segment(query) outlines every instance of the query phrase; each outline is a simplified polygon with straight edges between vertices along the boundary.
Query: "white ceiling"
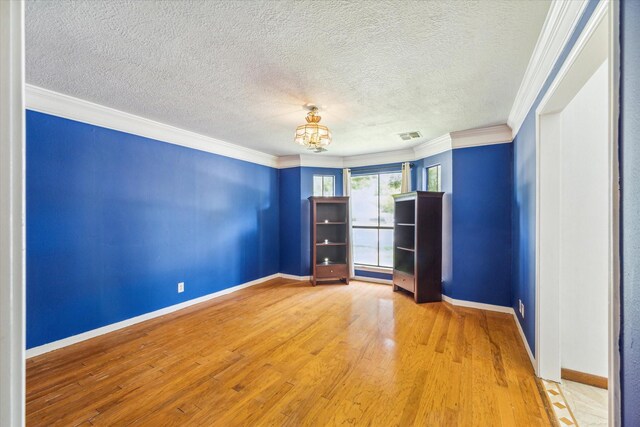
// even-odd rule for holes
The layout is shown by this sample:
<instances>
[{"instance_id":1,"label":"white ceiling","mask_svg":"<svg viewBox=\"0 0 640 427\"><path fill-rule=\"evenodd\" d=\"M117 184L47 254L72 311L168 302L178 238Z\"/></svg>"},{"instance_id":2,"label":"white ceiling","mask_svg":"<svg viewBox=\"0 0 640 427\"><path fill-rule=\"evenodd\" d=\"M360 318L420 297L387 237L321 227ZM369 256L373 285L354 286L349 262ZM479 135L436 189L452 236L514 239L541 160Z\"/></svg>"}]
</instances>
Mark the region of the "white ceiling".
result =
<instances>
[{"instance_id":1,"label":"white ceiling","mask_svg":"<svg viewBox=\"0 0 640 427\"><path fill-rule=\"evenodd\" d=\"M202 134L280 156L307 152L292 143L295 126L304 122L303 105L310 102L322 106L323 123L331 128L334 140L328 155L353 155L407 148L451 131L505 123L549 7L550 0L396 1L158 1L28 1L26 8L27 82L32 84ZM397 133L419 130L425 138L402 143Z\"/></svg>"}]
</instances>

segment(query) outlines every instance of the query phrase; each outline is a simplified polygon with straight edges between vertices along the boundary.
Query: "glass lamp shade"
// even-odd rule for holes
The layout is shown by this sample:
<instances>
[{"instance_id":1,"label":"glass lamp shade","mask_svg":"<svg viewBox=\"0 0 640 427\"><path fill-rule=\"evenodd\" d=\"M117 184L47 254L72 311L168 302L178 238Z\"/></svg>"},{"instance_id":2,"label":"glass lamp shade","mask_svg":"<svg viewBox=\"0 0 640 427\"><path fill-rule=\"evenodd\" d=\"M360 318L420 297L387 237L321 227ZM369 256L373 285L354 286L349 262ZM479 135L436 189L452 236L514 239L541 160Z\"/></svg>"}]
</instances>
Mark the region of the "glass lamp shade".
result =
<instances>
[{"instance_id":1,"label":"glass lamp shade","mask_svg":"<svg viewBox=\"0 0 640 427\"><path fill-rule=\"evenodd\" d=\"M295 135L294 142L307 148L317 153L327 151L325 147L331 143L331 133L327 127L319 124L321 116L317 115L318 109L313 106L305 118L307 123L297 127Z\"/></svg>"},{"instance_id":2,"label":"glass lamp shade","mask_svg":"<svg viewBox=\"0 0 640 427\"><path fill-rule=\"evenodd\" d=\"M306 123L308 124L301 125L297 127L294 140L297 144L308 147L327 147L331 142L331 133L326 126L315 123Z\"/></svg>"}]
</instances>

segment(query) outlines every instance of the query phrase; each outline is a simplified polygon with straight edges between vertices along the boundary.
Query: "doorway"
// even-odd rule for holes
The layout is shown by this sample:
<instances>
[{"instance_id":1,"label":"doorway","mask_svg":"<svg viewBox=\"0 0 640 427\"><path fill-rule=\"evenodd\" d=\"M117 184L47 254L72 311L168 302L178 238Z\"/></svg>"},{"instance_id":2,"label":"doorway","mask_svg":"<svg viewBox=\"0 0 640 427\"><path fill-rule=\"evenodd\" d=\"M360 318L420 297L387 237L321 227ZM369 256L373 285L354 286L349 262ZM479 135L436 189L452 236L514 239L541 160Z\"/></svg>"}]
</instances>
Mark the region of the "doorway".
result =
<instances>
[{"instance_id":1,"label":"doorway","mask_svg":"<svg viewBox=\"0 0 640 427\"><path fill-rule=\"evenodd\" d=\"M612 101L616 92L615 55L612 19L615 15L612 2L602 1L596 9L536 111L537 126L536 151L537 198L536 203L536 370L539 377L559 383L574 379L608 388L603 402L608 408L608 420L612 424L617 411L616 402L618 382L614 373L618 364L617 355L618 300L617 251L618 203L616 133L616 106Z\"/></svg>"}]
</instances>

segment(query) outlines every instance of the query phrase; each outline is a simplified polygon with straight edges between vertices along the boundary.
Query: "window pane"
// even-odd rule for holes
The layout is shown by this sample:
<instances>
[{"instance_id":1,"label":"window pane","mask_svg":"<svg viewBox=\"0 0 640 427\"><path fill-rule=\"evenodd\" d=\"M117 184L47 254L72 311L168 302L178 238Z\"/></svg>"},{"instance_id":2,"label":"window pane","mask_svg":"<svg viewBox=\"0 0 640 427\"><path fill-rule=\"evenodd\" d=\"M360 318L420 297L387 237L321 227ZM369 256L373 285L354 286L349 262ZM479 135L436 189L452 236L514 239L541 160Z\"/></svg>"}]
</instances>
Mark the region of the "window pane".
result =
<instances>
[{"instance_id":1,"label":"window pane","mask_svg":"<svg viewBox=\"0 0 640 427\"><path fill-rule=\"evenodd\" d=\"M378 258L377 254L378 250L378 230L374 229L353 229L353 241L354 263L359 264L378 265Z\"/></svg>"},{"instance_id":2,"label":"window pane","mask_svg":"<svg viewBox=\"0 0 640 427\"><path fill-rule=\"evenodd\" d=\"M385 267L393 267L393 229L379 229L379 258L380 266Z\"/></svg>"},{"instance_id":3,"label":"window pane","mask_svg":"<svg viewBox=\"0 0 640 427\"><path fill-rule=\"evenodd\" d=\"M401 173L387 173L380 175L380 225L386 225L390 226L393 225L394 207L394 200L391 194L399 194L401 186Z\"/></svg>"},{"instance_id":4,"label":"window pane","mask_svg":"<svg viewBox=\"0 0 640 427\"><path fill-rule=\"evenodd\" d=\"M314 175L313 178L313 195L316 196L322 196L322 191L323 187L322 182L323 181L322 176Z\"/></svg>"},{"instance_id":5,"label":"window pane","mask_svg":"<svg viewBox=\"0 0 640 427\"><path fill-rule=\"evenodd\" d=\"M324 176L323 179L323 193L321 193L325 196L331 197L335 195L334 177L332 176Z\"/></svg>"},{"instance_id":6,"label":"window pane","mask_svg":"<svg viewBox=\"0 0 640 427\"><path fill-rule=\"evenodd\" d=\"M436 166L430 167L427 170L427 191L437 191L435 192L441 191L440 180L440 168L441 170L440 164Z\"/></svg>"},{"instance_id":7,"label":"window pane","mask_svg":"<svg viewBox=\"0 0 640 427\"><path fill-rule=\"evenodd\" d=\"M353 225L368 226L378 226L378 175L354 176L351 181L352 221Z\"/></svg>"}]
</instances>

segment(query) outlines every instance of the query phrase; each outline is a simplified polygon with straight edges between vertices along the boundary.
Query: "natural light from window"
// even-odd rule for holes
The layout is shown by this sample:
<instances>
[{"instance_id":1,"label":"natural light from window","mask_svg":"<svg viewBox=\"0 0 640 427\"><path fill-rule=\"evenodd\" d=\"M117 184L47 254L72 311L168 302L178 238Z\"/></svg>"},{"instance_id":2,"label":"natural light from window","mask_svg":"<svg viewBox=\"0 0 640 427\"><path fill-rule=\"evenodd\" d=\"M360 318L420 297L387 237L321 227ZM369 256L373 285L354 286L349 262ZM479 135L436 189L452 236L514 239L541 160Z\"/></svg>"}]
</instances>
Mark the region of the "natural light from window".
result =
<instances>
[{"instance_id":1,"label":"natural light from window","mask_svg":"<svg viewBox=\"0 0 640 427\"><path fill-rule=\"evenodd\" d=\"M393 240L394 206L393 194L399 194L401 185L401 172L379 173L353 176L351 180L351 196L353 239L353 254L354 264L373 267L386 267L391 268L393 264Z\"/></svg>"},{"instance_id":2,"label":"natural light from window","mask_svg":"<svg viewBox=\"0 0 640 427\"><path fill-rule=\"evenodd\" d=\"M427 186L427 191L440 192L441 190L441 165L437 165L426 168Z\"/></svg>"},{"instance_id":3,"label":"natural light from window","mask_svg":"<svg viewBox=\"0 0 640 427\"><path fill-rule=\"evenodd\" d=\"M331 175L313 175L313 196L331 197L335 196L335 177Z\"/></svg>"}]
</instances>

